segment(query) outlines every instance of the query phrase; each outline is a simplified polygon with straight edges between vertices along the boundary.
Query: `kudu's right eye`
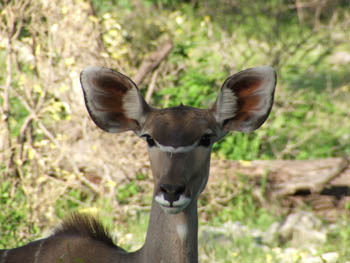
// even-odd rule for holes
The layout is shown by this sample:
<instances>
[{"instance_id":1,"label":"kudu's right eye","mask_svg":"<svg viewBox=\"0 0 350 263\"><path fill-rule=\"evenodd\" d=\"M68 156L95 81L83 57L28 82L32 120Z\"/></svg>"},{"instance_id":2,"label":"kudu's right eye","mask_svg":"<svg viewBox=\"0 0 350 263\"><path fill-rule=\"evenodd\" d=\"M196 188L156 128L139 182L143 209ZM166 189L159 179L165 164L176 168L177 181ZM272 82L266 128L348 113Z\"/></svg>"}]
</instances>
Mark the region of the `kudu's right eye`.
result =
<instances>
[{"instance_id":1,"label":"kudu's right eye","mask_svg":"<svg viewBox=\"0 0 350 263\"><path fill-rule=\"evenodd\" d=\"M205 147L209 147L211 145L212 141L211 137L213 136L210 134L204 134L201 138L199 142L199 145Z\"/></svg>"},{"instance_id":2,"label":"kudu's right eye","mask_svg":"<svg viewBox=\"0 0 350 263\"><path fill-rule=\"evenodd\" d=\"M149 147L151 147L155 145L155 142L150 135L146 134L145 134L140 137L144 137L146 140Z\"/></svg>"}]
</instances>

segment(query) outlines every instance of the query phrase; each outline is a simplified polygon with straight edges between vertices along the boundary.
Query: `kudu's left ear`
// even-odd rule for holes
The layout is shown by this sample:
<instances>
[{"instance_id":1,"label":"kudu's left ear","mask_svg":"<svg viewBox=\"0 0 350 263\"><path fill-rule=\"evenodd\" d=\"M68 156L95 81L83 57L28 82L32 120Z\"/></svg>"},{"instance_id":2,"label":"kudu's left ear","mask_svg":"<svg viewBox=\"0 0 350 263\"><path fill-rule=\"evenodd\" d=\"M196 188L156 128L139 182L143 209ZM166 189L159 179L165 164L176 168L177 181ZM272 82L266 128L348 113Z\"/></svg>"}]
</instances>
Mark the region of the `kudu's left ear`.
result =
<instances>
[{"instance_id":1,"label":"kudu's left ear","mask_svg":"<svg viewBox=\"0 0 350 263\"><path fill-rule=\"evenodd\" d=\"M105 131L114 133L128 130L139 131L143 123L150 108L143 98L136 86L128 77L120 73L107 68L91 66L84 69L81 74L80 79L84 94L86 106L91 117L97 126Z\"/></svg>"},{"instance_id":2,"label":"kudu's left ear","mask_svg":"<svg viewBox=\"0 0 350 263\"><path fill-rule=\"evenodd\" d=\"M233 130L245 132L249 132L258 128L264 123L268 116L273 104L275 85L276 87L276 74L273 68L267 66L263 66L245 70L235 74L228 78L224 83L218 96L215 104L212 109L214 113L217 122L224 132Z\"/></svg>"}]
</instances>

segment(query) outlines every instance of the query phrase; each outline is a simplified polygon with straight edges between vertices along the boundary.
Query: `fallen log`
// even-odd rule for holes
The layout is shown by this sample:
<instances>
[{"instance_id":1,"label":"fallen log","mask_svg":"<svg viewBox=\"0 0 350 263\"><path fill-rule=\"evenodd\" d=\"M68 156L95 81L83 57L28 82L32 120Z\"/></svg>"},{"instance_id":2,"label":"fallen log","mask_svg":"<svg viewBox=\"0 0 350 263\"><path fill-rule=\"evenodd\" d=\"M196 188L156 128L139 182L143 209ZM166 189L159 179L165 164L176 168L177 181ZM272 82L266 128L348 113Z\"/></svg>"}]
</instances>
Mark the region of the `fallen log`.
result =
<instances>
[{"instance_id":1,"label":"fallen log","mask_svg":"<svg viewBox=\"0 0 350 263\"><path fill-rule=\"evenodd\" d=\"M264 178L266 184L263 195L269 200L280 200L285 208L293 208L307 205L326 218L332 220L336 217L336 211L345 211L350 204L350 165L349 160L342 158L330 158L318 160L273 160L239 161L213 160L211 174L223 174L234 181L238 175L243 175L249 178L249 182L257 189L261 188L261 183ZM218 180L213 175L209 180Z\"/></svg>"}]
</instances>

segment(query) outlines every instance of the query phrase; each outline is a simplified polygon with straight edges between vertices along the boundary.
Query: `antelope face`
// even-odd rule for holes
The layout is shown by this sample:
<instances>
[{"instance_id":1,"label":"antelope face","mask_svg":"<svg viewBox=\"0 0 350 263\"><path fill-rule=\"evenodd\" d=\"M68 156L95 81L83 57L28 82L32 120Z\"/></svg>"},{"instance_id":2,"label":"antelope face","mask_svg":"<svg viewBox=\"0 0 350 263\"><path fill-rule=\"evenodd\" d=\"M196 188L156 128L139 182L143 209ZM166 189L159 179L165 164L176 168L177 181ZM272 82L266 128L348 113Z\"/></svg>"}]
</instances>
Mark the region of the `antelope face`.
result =
<instances>
[{"instance_id":1,"label":"antelope face","mask_svg":"<svg viewBox=\"0 0 350 263\"><path fill-rule=\"evenodd\" d=\"M181 212L192 202L197 202L198 196L204 189L208 180L212 144L232 130L247 132L254 130L261 126L268 116L272 106L276 77L273 69L269 67L259 67L242 71L228 78L224 83L213 107L209 109L199 109L181 105L177 107L162 109L155 109L146 103L135 85L128 77L109 69L97 67L88 67L81 73L81 80L86 104L89 114L98 127L108 132L120 132L132 129L136 134L147 142L149 155L155 184L154 199L163 209L167 213L173 214Z\"/></svg>"},{"instance_id":2,"label":"antelope face","mask_svg":"<svg viewBox=\"0 0 350 263\"><path fill-rule=\"evenodd\" d=\"M199 194L203 191L208 179L211 148L221 132L216 123L214 116L211 111L182 106L165 109L154 110L150 113L140 134L147 142L149 155L155 184L155 200L163 209L166 213L178 213L187 207L192 201L196 201Z\"/></svg>"}]
</instances>

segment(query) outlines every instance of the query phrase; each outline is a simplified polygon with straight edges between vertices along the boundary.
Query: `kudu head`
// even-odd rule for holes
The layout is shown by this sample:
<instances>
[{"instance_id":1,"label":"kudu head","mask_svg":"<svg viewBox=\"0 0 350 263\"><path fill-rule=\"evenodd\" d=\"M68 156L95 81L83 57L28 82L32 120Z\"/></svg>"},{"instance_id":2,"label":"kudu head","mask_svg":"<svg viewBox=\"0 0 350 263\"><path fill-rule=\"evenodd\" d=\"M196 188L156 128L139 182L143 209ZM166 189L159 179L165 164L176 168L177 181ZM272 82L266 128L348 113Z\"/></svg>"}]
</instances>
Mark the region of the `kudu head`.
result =
<instances>
[{"instance_id":1,"label":"kudu head","mask_svg":"<svg viewBox=\"0 0 350 263\"><path fill-rule=\"evenodd\" d=\"M208 180L209 173L210 155L213 143L219 140L230 131L250 132L261 126L267 118L272 107L276 78L274 70L270 67L263 66L245 70L231 76L224 83L213 107L206 109L200 109L181 105L176 107L157 109L147 104L133 81L126 76L113 70L100 67L88 67L81 73L81 83L83 88L86 106L92 119L98 127L105 131L113 133L131 130L147 142L150 161L155 184L154 193L154 199L163 209L167 213L173 214L181 212L192 202L197 202L198 197L205 187Z\"/></svg>"}]
</instances>

